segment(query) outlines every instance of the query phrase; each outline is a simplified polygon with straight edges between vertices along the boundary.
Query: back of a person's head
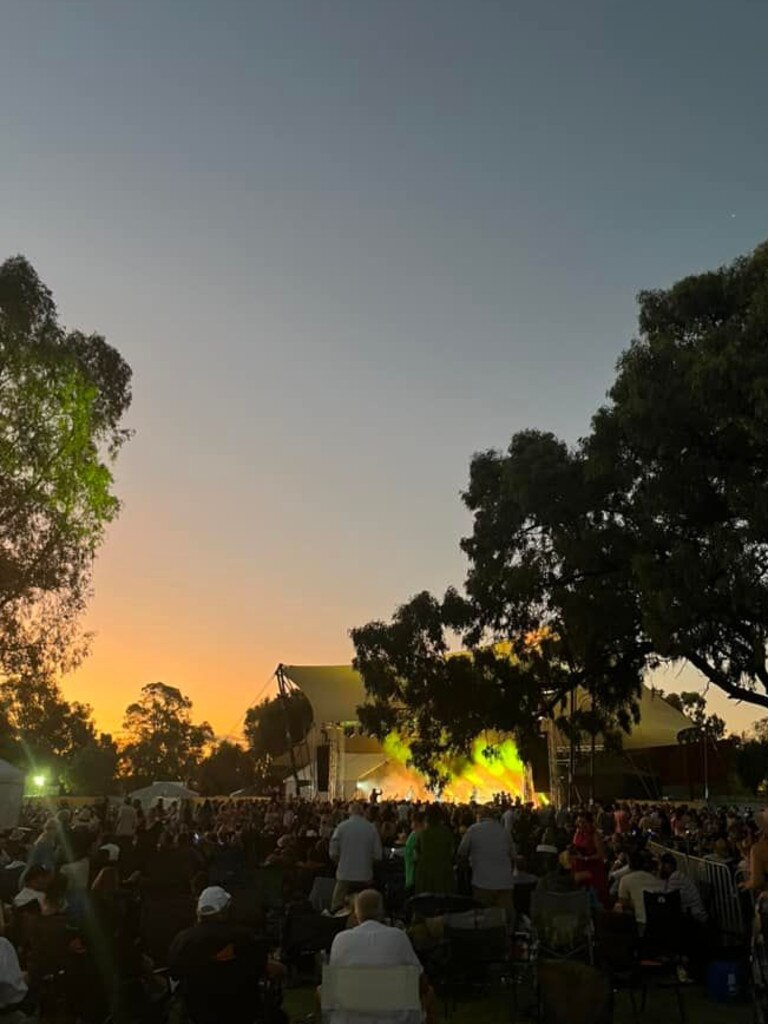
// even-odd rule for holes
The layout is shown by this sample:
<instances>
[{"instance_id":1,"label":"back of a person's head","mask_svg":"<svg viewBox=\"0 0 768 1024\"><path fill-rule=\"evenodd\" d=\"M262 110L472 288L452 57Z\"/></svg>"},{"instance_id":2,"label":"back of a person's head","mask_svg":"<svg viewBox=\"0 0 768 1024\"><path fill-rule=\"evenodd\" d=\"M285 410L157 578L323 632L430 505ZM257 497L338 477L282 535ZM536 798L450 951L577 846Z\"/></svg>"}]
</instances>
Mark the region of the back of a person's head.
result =
<instances>
[{"instance_id":1,"label":"back of a person's head","mask_svg":"<svg viewBox=\"0 0 768 1024\"><path fill-rule=\"evenodd\" d=\"M644 851L635 849L631 851L628 856L628 864L630 871L648 871L652 865L649 857Z\"/></svg>"},{"instance_id":2,"label":"back of a person's head","mask_svg":"<svg viewBox=\"0 0 768 1024\"><path fill-rule=\"evenodd\" d=\"M377 891L372 889L367 889L356 895L354 902L355 917L359 923L369 920L381 920L383 917L383 902L381 894Z\"/></svg>"},{"instance_id":3,"label":"back of a person's head","mask_svg":"<svg viewBox=\"0 0 768 1024\"><path fill-rule=\"evenodd\" d=\"M660 857L659 864L661 870L669 874L673 873L677 868L676 860L673 854L669 853L665 853Z\"/></svg>"},{"instance_id":4,"label":"back of a person's head","mask_svg":"<svg viewBox=\"0 0 768 1024\"><path fill-rule=\"evenodd\" d=\"M348 807L348 811L350 816L361 816L363 813L363 807L361 802L357 801L351 801Z\"/></svg>"},{"instance_id":5,"label":"back of a person's head","mask_svg":"<svg viewBox=\"0 0 768 1024\"><path fill-rule=\"evenodd\" d=\"M66 905L67 879L58 872L50 878L45 886L44 893L45 912L49 914L60 912Z\"/></svg>"},{"instance_id":6,"label":"back of a person's head","mask_svg":"<svg viewBox=\"0 0 768 1024\"><path fill-rule=\"evenodd\" d=\"M443 822L443 813L441 807L436 804L431 804L428 808L425 816L427 824L433 826L438 825Z\"/></svg>"},{"instance_id":7,"label":"back of a person's head","mask_svg":"<svg viewBox=\"0 0 768 1024\"><path fill-rule=\"evenodd\" d=\"M44 867L40 865L33 865L26 873L24 882L25 887L43 891L48 883L50 876L50 872Z\"/></svg>"}]
</instances>

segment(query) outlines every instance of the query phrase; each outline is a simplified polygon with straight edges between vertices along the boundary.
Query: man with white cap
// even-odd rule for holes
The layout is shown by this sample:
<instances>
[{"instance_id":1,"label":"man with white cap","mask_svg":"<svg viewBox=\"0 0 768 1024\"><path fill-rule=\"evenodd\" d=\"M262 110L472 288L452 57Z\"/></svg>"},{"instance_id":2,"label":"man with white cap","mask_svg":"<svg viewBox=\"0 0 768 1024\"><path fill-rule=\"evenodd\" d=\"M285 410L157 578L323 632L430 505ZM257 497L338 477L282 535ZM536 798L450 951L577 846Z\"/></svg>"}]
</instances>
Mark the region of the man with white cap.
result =
<instances>
[{"instance_id":1,"label":"man with white cap","mask_svg":"<svg viewBox=\"0 0 768 1024\"><path fill-rule=\"evenodd\" d=\"M231 895L220 886L209 886L201 892L197 905L197 924L180 932L173 941L169 953L170 974L180 981L182 996L196 1024L216 1024L225 1020L230 1024L252 1024L259 1014L261 996L259 982L267 973L275 974L267 960L268 946L254 930L230 921Z\"/></svg>"}]
</instances>

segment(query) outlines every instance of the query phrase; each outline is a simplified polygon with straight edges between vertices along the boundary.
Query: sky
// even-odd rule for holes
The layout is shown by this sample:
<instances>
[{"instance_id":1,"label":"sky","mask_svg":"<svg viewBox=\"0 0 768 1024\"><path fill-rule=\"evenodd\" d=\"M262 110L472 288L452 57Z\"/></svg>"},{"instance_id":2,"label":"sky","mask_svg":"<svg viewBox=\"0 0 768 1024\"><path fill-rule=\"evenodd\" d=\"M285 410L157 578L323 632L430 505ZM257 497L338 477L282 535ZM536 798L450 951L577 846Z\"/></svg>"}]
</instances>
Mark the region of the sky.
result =
<instances>
[{"instance_id":1,"label":"sky","mask_svg":"<svg viewBox=\"0 0 768 1024\"><path fill-rule=\"evenodd\" d=\"M461 582L466 568L456 542L470 527L459 498L474 451L503 446L519 428L542 427L573 441L584 434L636 325L635 293L726 262L768 237L768 130L765 117L765 47L768 7L762 0L647 0L643 4L602 0L136 0L3 0L0 55L0 258L22 251L54 293L65 325L104 333L134 367L133 437L115 469L123 510L100 553L86 626L95 633L91 657L62 683L67 696L91 702L101 727L119 731L124 709L144 684L158 679L180 688L221 735L236 734L248 705L268 692L275 665L341 663L352 657L349 628L389 614L413 593ZM710 704L739 729L759 715L716 696ZM699 684L674 668L661 681L669 690Z\"/></svg>"}]
</instances>

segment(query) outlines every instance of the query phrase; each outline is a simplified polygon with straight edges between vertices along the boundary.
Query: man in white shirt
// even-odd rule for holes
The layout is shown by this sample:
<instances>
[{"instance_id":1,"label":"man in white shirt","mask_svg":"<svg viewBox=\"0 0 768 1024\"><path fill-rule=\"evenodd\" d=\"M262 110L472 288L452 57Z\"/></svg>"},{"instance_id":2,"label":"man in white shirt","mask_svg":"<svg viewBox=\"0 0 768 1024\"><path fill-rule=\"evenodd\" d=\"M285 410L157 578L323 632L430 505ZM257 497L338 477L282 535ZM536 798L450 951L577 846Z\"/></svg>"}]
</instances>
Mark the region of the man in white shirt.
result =
<instances>
[{"instance_id":1,"label":"man in white shirt","mask_svg":"<svg viewBox=\"0 0 768 1024\"><path fill-rule=\"evenodd\" d=\"M663 890L665 886L663 881L647 869L647 859L640 853L631 853L629 859L629 871L619 880L618 897L623 907L634 912L635 919L642 933L646 923L645 903L643 893L648 892L658 892Z\"/></svg>"},{"instance_id":2,"label":"man in white shirt","mask_svg":"<svg viewBox=\"0 0 768 1024\"><path fill-rule=\"evenodd\" d=\"M355 899L355 916L359 923L356 927L340 933L333 939L328 963L333 967L380 967L413 966L421 969L421 964L406 933L400 929L384 925L381 921L383 914L382 896L377 891L369 889L358 893ZM370 1014L361 1019L356 1015L337 1010L332 1013L332 1024L357 1024L363 1020L368 1024L395 1024L400 1018L399 1012L383 1012L373 1018ZM422 984L422 1000L429 987Z\"/></svg>"},{"instance_id":3,"label":"man in white shirt","mask_svg":"<svg viewBox=\"0 0 768 1024\"><path fill-rule=\"evenodd\" d=\"M471 866L473 894L476 900L484 906L499 906L511 911L513 904L513 865L514 847L510 834L494 816L490 807L480 809L478 822L470 827L462 838L457 853L458 857L468 860Z\"/></svg>"},{"instance_id":4,"label":"man in white shirt","mask_svg":"<svg viewBox=\"0 0 768 1024\"><path fill-rule=\"evenodd\" d=\"M329 844L329 856L337 863L336 882L332 899L332 912L342 908L348 895L369 888L373 882L375 862L381 861L383 854L380 836L375 826L363 816L362 803L354 802L349 805L349 817L336 827Z\"/></svg>"},{"instance_id":5,"label":"man in white shirt","mask_svg":"<svg viewBox=\"0 0 768 1024\"><path fill-rule=\"evenodd\" d=\"M400 929L382 924L383 903L381 894L375 890L369 889L356 894L354 910L358 925L335 936L331 948L329 962L331 966L390 966L411 965L421 968L420 962L406 933Z\"/></svg>"},{"instance_id":6,"label":"man in white shirt","mask_svg":"<svg viewBox=\"0 0 768 1024\"><path fill-rule=\"evenodd\" d=\"M512 836L515 825L520 815L521 808L518 800L513 804L508 804L502 815L501 820L503 826L509 833Z\"/></svg>"},{"instance_id":7,"label":"man in white shirt","mask_svg":"<svg viewBox=\"0 0 768 1024\"><path fill-rule=\"evenodd\" d=\"M135 835L137 829L138 819L138 814L131 801L130 797L126 797L118 811L115 828L115 835L124 841L124 845L128 845Z\"/></svg>"}]
</instances>

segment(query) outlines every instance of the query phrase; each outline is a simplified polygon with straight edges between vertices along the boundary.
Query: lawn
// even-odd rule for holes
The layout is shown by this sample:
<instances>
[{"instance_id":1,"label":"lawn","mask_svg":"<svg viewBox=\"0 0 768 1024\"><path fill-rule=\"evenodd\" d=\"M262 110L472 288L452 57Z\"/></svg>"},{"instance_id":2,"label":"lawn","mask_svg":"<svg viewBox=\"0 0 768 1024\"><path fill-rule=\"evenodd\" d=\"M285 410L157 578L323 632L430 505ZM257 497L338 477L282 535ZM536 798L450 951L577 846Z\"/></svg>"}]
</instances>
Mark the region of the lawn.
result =
<instances>
[{"instance_id":1,"label":"lawn","mask_svg":"<svg viewBox=\"0 0 768 1024\"><path fill-rule=\"evenodd\" d=\"M447 1019L452 1024L500 1024L516 1019L522 1022L534 1021L536 1017L524 1010L526 999L521 997L522 1008L517 1017L513 1017L511 991L500 991L492 994L460 1000L446 1018L442 1005L440 1012L441 1019ZM751 1004L726 1005L712 1001L700 986L686 986L684 998L688 1024L751 1024L753 1017ZM641 1024L674 1024L680 1019L673 990L653 990L649 994L645 1011L638 1016ZM314 991L310 986L286 990L284 1008L292 1024L303 1020L315 1010ZM628 995L620 991L616 997L614 1024L635 1024Z\"/></svg>"}]
</instances>

